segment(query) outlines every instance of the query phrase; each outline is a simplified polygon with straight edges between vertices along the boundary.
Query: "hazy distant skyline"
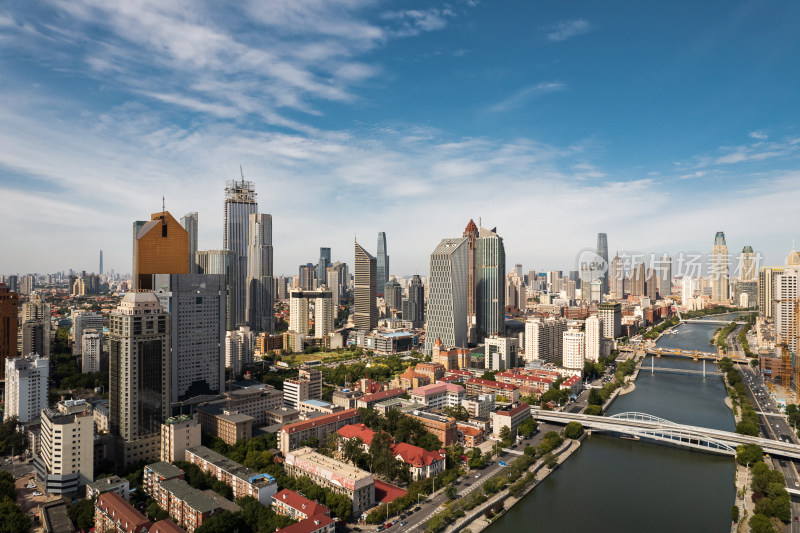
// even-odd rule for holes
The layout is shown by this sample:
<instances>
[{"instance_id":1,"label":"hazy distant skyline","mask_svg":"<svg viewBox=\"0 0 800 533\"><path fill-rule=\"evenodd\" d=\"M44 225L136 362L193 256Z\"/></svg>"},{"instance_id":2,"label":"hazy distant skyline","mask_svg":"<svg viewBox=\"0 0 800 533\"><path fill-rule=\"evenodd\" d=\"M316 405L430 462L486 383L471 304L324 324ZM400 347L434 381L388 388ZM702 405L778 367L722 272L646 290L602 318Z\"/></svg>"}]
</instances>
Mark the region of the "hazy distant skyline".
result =
<instances>
[{"instance_id":1,"label":"hazy distant skyline","mask_svg":"<svg viewBox=\"0 0 800 533\"><path fill-rule=\"evenodd\" d=\"M618 250L710 252L716 231L724 231L732 256L749 244L771 264L781 264L800 233L800 109L795 99L800 85L799 5L750 2L560 3L460 1L394 2L375 0L252 1L234 7L189 0L111 2L11 1L0 5L0 170L0 273L96 270L101 247L106 270L131 271L131 224L161 210L161 196L176 219L193 210L199 213L199 249L221 249L224 182L244 175L256 184L260 212L274 215L275 274L296 275L298 265L317 261L319 246L332 247L332 259L352 263L352 237L374 254L379 230L386 232L393 275L427 274L429 255L441 238L460 236L470 217L497 231L505 240L508 268L569 270L577 250L594 245L597 232L607 232L610 258Z\"/></svg>"}]
</instances>

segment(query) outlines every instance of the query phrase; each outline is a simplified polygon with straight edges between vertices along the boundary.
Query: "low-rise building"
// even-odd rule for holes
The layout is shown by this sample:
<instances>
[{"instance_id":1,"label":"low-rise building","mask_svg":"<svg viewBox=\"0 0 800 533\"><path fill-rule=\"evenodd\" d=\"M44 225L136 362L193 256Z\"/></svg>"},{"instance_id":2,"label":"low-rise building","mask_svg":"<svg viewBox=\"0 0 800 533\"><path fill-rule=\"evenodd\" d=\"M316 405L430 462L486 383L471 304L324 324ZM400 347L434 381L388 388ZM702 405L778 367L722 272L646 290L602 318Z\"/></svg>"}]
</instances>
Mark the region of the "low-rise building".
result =
<instances>
[{"instance_id":1,"label":"low-rise building","mask_svg":"<svg viewBox=\"0 0 800 533\"><path fill-rule=\"evenodd\" d=\"M207 520L217 513L225 511L235 512L241 509L235 504L223 498L212 491L201 491L192 487L184 479L171 479L160 483L159 498L155 500L161 508L169 513L170 518L188 533L192 533Z\"/></svg>"},{"instance_id":2,"label":"low-rise building","mask_svg":"<svg viewBox=\"0 0 800 533\"><path fill-rule=\"evenodd\" d=\"M492 418L493 438L500 440L500 434L503 427L509 427L513 439L516 435L517 427L525 420L531 418L530 406L523 402L509 409L497 411L492 414Z\"/></svg>"},{"instance_id":3,"label":"low-rise building","mask_svg":"<svg viewBox=\"0 0 800 533\"><path fill-rule=\"evenodd\" d=\"M477 378L470 378L466 384L467 396L475 396L481 394L494 394L497 401L505 401L511 403L515 403L519 401L519 387L511 384Z\"/></svg>"},{"instance_id":4,"label":"low-rise building","mask_svg":"<svg viewBox=\"0 0 800 533\"><path fill-rule=\"evenodd\" d=\"M419 363L415 366L415 372L428 376L431 384L444 377L446 368L443 364L437 363L430 363L425 362Z\"/></svg>"},{"instance_id":5,"label":"low-rise building","mask_svg":"<svg viewBox=\"0 0 800 533\"><path fill-rule=\"evenodd\" d=\"M178 467L166 462L162 461L145 466L143 470L142 488L145 493L157 501L160 499L160 491L162 487L162 482L174 479L184 479L184 472Z\"/></svg>"},{"instance_id":6,"label":"low-rise building","mask_svg":"<svg viewBox=\"0 0 800 533\"><path fill-rule=\"evenodd\" d=\"M100 434L109 432L109 400L100 400L93 403L93 418L95 426L95 433Z\"/></svg>"},{"instance_id":7,"label":"low-rise building","mask_svg":"<svg viewBox=\"0 0 800 533\"><path fill-rule=\"evenodd\" d=\"M130 482L126 479L120 477L116 475L112 475L107 477L98 479L92 483L87 484L87 498L92 499L97 497L101 494L109 492L114 492L120 495L126 500L128 500L130 495Z\"/></svg>"},{"instance_id":8,"label":"low-rise building","mask_svg":"<svg viewBox=\"0 0 800 533\"><path fill-rule=\"evenodd\" d=\"M374 435L374 431L363 424L350 424L339 429L337 432L340 437L339 450L341 450L345 442L357 438L363 442L363 448L365 452L369 451L372 441Z\"/></svg>"},{"instance_id":9,"label":"low-rise building","mask_svg":"<svg viewBox=\"0 0 800 533\"><path fill-rule=\"evenodd\" d=\"M429 375L420 373L411 368L410 368L396 377L397 387L403 389L403 391L407 391L430 384L432 381Z\"/></svg>"},{"instance_id":10,"label":"low-rise building","mask_svg":"<svg viewBox=\"0 0 800 533\"><path fill-rule=\"evenodd\" d=\"M234 445L240 440L244 440L252 438L252 431L254 418L248 415L241 414L237 411L226 408L219 404L208 404L197 407L196 416L202 428L202 431L220 438L226 443L230 445Z\"/></svg>"},{"instance_id":11,"label":"low-rise building","mask_svg":"<svg viewBox=\"0 0 800 533\"><path fill-rule=\"evenodd\" d=\"M476 396L466 397L462 399L461 404L466 410L471 418L489 418L491 413L495 407L495 398L494 394L481 394Z\"/></svg>"},{"instance_id":12,"label":"low-rise building","mask_svg":"<svg viewBox=\"0 0 800 533\"><path fill-rule=\"evenodd\" d=\"M543 394L553 386L554 380L547 377L541 377L524 373L517 373L513 371L506 371L495 374L495 380L502 383L515 385L521 388L525 388L533 390L538 394Z\"/></svg>"},{"instance_id":13,"label":"low-rise building","mask_svg":"<svg viewBox=\"0 0 800 533\"><path fill-rule=\"evenodd\" d=\"M185 450L201 445L201 427L197 420L185 415L168 418L161 427L161 461L170 462L185 461Z\"/></svg>"},{"instance_id":14,"label":"low-rise building","mask_svg":"<svg viewBox=\"0 0 800 533\"><path fill-rule=\"evenodd\" d=\"M424 406L418 403L402 398L393 398L375 404L374 409L379 413L385 416L391 409L397 409L405 413L411 412L417 410L423 410Z\"/></svg>"},{"instance_id":15,"label":"low-rise building","mask_svg":"<svg viewBox=\"0 0 800 533\"><path fill-rule=\"evenodd\" d=\"M293 409L274 409L272 410L267 410L265 414L269 425L280 424L286 424L300 419L300 411Z\"/></svg>"},{"instance_id":16,"label":"low-rise building","mask_svg":"<svg viewBox=\"0 0 800 533\"><path fill-rule=\"evenodd\" d=\"M565 389L569 389L571 395L577 395L581 392L583 384L582 380L580 375L574 375L564 381L560 384L559 388L563 390Z\"/></svg>"},{"instance_id":17,"label":"low-rise building","mask_svg":"<svg viewBox=\"0 0 800 533\"><path fill-rule=\"evenodd\" d=\"M275 533L333 533L336 529L336 521L332 518L321 514L319 515L315 515L282 529L278 529Z\"/></svg>"},{"instance_id":18,"label":"low-rise building","mask_svg":"<svg viewBox=\"0 0 800 533\"><path fill-rule=\"evenodd\" d=\"M357 408L357 400L363 395L360 391L347 389L333 391L332 397L332 403L345 409Z\"/></svg>"},{"instance_id":19,"label":"low-rise building","mask_svg":"<svg viewBox=\"0 0 800 533\"><path fill-rule=\"evenodd\" d=\"M277 484L275 478L268 474L260 474L204 446L201 446L186 450L186 461L196 465L202 470L230 486L231 486L234 500L245 497L252 497L264 505L269 505L273 496L277 493Z\"/></svg>"},{"instance_id":20,"label":"low-rise building","mask_svg":"<svg viewBox=\"0 0 800 533\"><path fill-rule=\"evenodd\" d=\"M283 489L276 494L272 500L271 505L273 511L280 515L287 516L295 520L303 520L319 514L327 516L330 516L330 510L323 505L309 499L296 492L287 489Z\"/></svg>"},{"instance_id":21,"label":"low-rise building","mask_svg":"<svg viewBox=\"0 0 800 533\"><path fill-rule=\"evenodd\" d=\"M445 471L446 455L445 450L441 449L437 451L427 451L420 447L411 445L406 443L397 443L392 446L392 452L395 458L409 465L413 481L430 477Z\"/></svg>"},{"instance_id":22,"label":"low-rise building","mask_svg":"<svg viewBox=\"0 0 800 533\"><path fill-rule=\"evenodd\" d=\"M301 418L307 419L309 413L314 413L331 414L343 410L342 408L331 403L325 401L313 399L309 399L301 402L300 401L299 408Z\"/></svg>"},{"instance_id":23,"label":"low-rise building","mask_svg":"<svg viewBox=\"0 0 800 533\"><path fill-rule=\"evenodd\" d=\"M283 407L284 397L284 392L269 385L258 384L257 386L244 387L225 393L226 400L221 400L228 409L235 410L244 415L253 417L253 426L258 427L270 425L265 416L265 411Z\"/></svg>"},{"instance_id":24,"label":"low-rise building","mask_svg":"<svg viewBox=\"0 0 800 533\"><path fill-rule=\"evenodd\" d=\"M459 385L447 383L435 383L414 389L410 394L411 401L418 403L431 409L442 409L446 407L455 407L459 405L466 395L465 389Z\"/></svg>"},{"instance_id":25,"label":"low-rise building","mask_svg":"<svg viewBox=\"0 0 800 533\"><path fill-rule=\"evenodd\" d=\"M480 445L485 439L485 434L482 428L463 422L457 422L457 430L458 440L460 444L467 448L472 448Z\"/></svg>"},{"instance_id":26,"label":"low-rise building","mask_svg":"<svg viewBox=\"0 0 800 533\"><path fill-rule=\"evenodd\" d=\"M473 373L467 370L461 369L450 369L445 372L445 377L453 377L455 382L465 382L473 377Z\"/></svg>"},{"instance_id":27,"label":"low-rise building","mask_svg":"<svg viewBox=\"0 0 800 533\"><path fill-rule=\"evenodd\" d=\"M375 502L375 483L371 474L347 464L317 453L309 447L304 447L286 454L286 459L284 464L287 474L293 477L307 476L316 484L326 488L338 494L343 494L352 500L353 504L352 510L354 515L359 516L361 512L374 506Z\"/></svg>"},{"instance_id":28,"label":"low-rise building","mask_svg":"<svg viewBox=\"0 0 800 533\"><path fill-rule=\"evenodd\" d=\"M363 396L357 400L357 407L369 409L374 407L377 403L402 396L406 394L406 390L401 388L393 388L395 389L390 389Z\"/></svg>"},{"instance_id":29,"label":"low-rise building","mask_svg":"<svg viewBox=\"0 0 800 533\"><path fill-rule=\"evenodd\" d=\"M360 422L360 413L356 408L327 415L323 415L310 420L291 423L281 428L279 432L279 448L284 455L299 447L300 443L316 437L320 442L325 442L329 434L334 432L346 425Z\"/></svg>"},{"instance_id":30,"label":"low-rise building","mask_svg":"<svg viewBox=\"0 0 800 533\"><path fill-rule=\"evenodd\" d=\"M444 447L452 443L456 442L458 438L457 434L456 421L454 418L421 411L416 411L406 414L420 421L426 430L436 436L441 442Z\"/></svg>"},{"instance_id":31,"label":"low-rise building","mask_svg":"<svg viewBox=\"0 0 800 533\"><path fill-rule=\"evenodd\" d=\"M95 502L94 513L94 528L96 533L146 533L151 523L144 515L139 512L116 492L107 492L99 496Z\"/></svg>"}]
</instances>

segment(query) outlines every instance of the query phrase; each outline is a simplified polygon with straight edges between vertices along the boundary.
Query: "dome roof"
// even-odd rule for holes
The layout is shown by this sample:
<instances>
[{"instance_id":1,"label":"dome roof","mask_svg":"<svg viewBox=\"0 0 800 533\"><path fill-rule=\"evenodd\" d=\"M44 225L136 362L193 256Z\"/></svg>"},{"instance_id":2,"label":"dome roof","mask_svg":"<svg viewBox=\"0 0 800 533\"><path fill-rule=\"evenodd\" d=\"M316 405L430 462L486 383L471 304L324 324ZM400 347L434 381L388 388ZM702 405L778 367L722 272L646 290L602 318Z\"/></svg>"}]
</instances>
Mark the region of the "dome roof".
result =
<instances>
[{"instance_id":1,"label":"dome roof","mask_svg":"<svg viewBox=\"0 0 800 533\"><path fill-rule=\"evenodd\" d=\"M786 259L786 266L800 265L800 253L794 250L794 246L792 250L789 254Z\"/></svg>"}]
</instances>

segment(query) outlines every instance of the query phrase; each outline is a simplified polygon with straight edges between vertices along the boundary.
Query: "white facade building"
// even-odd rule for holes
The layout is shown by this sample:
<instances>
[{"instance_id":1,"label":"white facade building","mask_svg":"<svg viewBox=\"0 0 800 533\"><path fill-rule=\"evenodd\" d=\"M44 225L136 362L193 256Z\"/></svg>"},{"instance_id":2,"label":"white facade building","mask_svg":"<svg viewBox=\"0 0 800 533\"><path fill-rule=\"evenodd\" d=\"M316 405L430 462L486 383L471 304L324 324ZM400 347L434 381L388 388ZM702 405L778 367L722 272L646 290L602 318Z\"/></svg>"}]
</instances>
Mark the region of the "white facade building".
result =
<instances>
[{"instance_id":1,"label":"white facade building","mask_svg":"<svg viewBox=\"0 0 800 533\"><path fill-rule=\"evenodd\" d=\"M580 329L581 325L580 321L569 321L568 328L563 334L563 360L562 367L573 369L583 369L585 358L585 333Z\"/></svg>"},{"instance_id":2,"label":"white facade building","mask_svg":"<svg viewBox=\"0 0 800 533\"><path fill-rule=\"evenodd\" d=\"M327 288L321 288L313 291L297 289L290 290L290 317L289 330L307 336L309 329L309 319L310 315L309 304L313 301L314 309L314 338L324 338L334 331L334 316L333 291Z\"/></svg>"},{"instance_id":3,"label":"white facade building","mask_svg":"<svg viewBox=\"0 0 800 533\"><path fill-rule=\"evenodd\" d=\"M442 240L430 256L430 274L428 286L428 296L426 326L425 355L431 355L437 338L441 340L445 349L456 347L465 347L467 343L467 272L468 262L466 238L448 238Z\"/></svg>"},{"instance_id":4,"label":"white facade building","mask_svg":"<svg viewBox=\"0 0 800 533\"><path fill-rule=\"evenodd\" d=\"M81 364L82 373L90 373L99 372L100 368L100 360L102 348L102 330L90 329L84 329L80 342L82 346L81 353Z\"/></svg>"},{"instance_id":5,"label":"white facade building","mask_svg":"<svg viewBox=\"0 0 800 533\"><path fill-rule=\"evenodd\" d=\"M234 376L241 374L243 365L253 363L254 351L254 335L248 326L241 326L236 330L226 332L225 345L225 367L231 368Z\"/></svg>"},{"instance_id":6,"label":"white facade building","mask_svg":"<svg viewBox=\"0 0 800 533\"><path fill-rule=\"evenodd\" d=\"M603 326L603 321L597 316L589 316L585 322L585 341L586 345L585 354L586 359L593 362L598 362L602 352Z\"/></svg>"},{"instance_id":7,"label":"white facade building","mask_svg":"<svg viewBox=\"0 0 800 533\"><path fill-rule=\"evenodd\" d=\"M792 355L797 353L797 337L798 333L795 328L794 311L795 302L800 296L800 266L786 266L783 271L777 278L777 289L776 300L781 300L775 303L775 319L776 331L780 341L786 342Z\"/></svg>"},{"instance_id":8,"label":"white facade building","mask_svg":"<svg viewBox=\"0 0 800 533\"><path fill-rule=\"evenodd\" d=\"M7 420L15 415L20 423L29 422L38 418L42 409L47 406L49 367L50 359L40 357L34 353L22 357L8 358L5 362L5 374L6 378L5 391L5 404L4 419Z\"/></svg>"},{"instance_id":9,"label":"white facade building","mask_svg":"<svg viewBox=\"0 0 800 533\"><path fill-rule=\"evenodd\" d=\"M525 360L529 362L536 361L543 361L557 364L561 362L562 350L563 334L566 329L566 320L558 318L535 318L526 322L525 327Z\"/></svg>"},{"instance_id":10,"label":"white facade building","mask_svg":"<svg viewBox=\"0 0 800 533\"><path fill-rule=\"evenodd\" d=\"M54 409L44 408L41 412L41 427L39 452L34 461L34 466L38 480L48 494L61 494L77 492L79 486L85 485L94 479L94 424L91 405L84 399L61 401Z\"/></svg>"},{"instance_id":11,"label":"white facade building","mask_svg":"<svg viewBox=\"0 0 800 533\"><path fill-rule=\"evenodd\" d=\"M519 348L519 341L515 338L493 336L485 338L485 358L484 363L486 369L494 371L501 371L519 366L517 356Z\"/></svg>"}]
</instances>

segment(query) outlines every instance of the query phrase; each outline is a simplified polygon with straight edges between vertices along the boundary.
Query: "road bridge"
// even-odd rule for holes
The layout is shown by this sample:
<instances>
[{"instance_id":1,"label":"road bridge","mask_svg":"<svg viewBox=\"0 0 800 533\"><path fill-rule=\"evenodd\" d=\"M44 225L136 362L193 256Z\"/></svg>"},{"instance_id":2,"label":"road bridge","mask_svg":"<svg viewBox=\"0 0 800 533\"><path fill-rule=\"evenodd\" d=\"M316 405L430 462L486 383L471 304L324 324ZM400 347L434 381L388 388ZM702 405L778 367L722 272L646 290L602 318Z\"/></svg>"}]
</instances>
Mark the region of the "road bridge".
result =
<instances>
[{"instance_id":1,"label":"road bridge","mask_svg":"<svg viewBox=\"0 0 800 533\"><path fill-rule=\"evenodd\" d=\"M743 444L755 444L771 455L793 459L800 459L800 445L725 431L701 427L679 424L645 413L631 412L622 413L608 417L537 409L532 409L532 416L538 420L564 424L575 420L588 429L655 441L682 447L726 455L735 455L737 446Z\"/></svg>"}]
</instances>

